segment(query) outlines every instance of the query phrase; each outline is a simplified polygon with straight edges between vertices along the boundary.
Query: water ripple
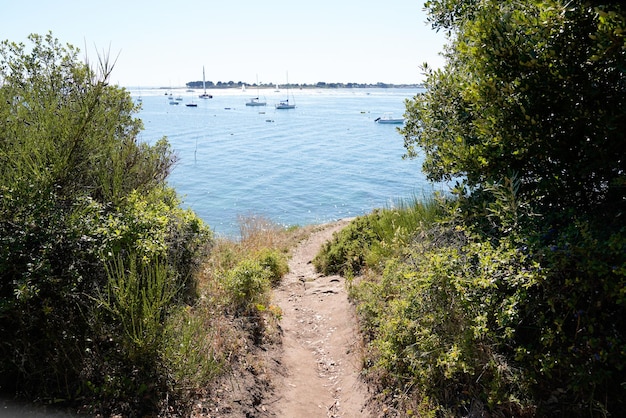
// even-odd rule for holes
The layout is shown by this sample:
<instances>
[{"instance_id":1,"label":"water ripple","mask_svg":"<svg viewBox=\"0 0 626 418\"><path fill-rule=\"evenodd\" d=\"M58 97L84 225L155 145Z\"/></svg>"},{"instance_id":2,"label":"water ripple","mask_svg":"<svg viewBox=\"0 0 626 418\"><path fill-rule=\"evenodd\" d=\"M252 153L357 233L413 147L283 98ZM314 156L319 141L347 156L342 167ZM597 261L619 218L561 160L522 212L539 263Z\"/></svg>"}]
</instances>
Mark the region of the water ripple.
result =
<instances>
[{"instance_id":1,"label":"water ripple","mask_svg":"<svg viewBox=\"0 0 626 418\"><path fill-rule=\"evenodd\" d=\"M248 108L244 104L248 97L241 94L222 94L216 90L213 99L201 101L196 108L169 105L166 99L157 95L143 95L143 108L139 115L144 121L146 129L141 135L144 140L152 142L163 136L168 137L179 159L169 180L184 198L186 203L219 234L233 237L239 233L237 221L239 215L263 215L283 225L318 223L363 214L377 207L387 206L396 199L429 195L433 189L421 172L421 161L401 159L404 151L402 138L393 125L377 125L373 120L387 111L399 116L404 113L404 100L413 96L416 90L374 90L371 95L361 92L350 94L339 91L296 91L297 108L292 110L274 110L271 96L266 108Z\"/></svg>"}]
</instances>

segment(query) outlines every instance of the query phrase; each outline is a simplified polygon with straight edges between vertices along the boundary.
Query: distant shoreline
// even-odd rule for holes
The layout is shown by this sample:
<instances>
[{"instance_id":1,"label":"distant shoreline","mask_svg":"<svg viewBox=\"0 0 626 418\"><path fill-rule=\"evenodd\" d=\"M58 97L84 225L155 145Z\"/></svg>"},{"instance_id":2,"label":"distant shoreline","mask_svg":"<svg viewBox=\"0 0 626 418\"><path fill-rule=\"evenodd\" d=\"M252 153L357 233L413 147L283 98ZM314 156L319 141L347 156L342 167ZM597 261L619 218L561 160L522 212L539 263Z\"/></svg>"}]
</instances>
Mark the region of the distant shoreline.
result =
<instances>
[{"instance_id":1,"label":"distant shoreline","mask_svg":"<svg viewBox=\"0 0 626 418\"><path fill-rule=\"evenodd\" d=\"M314 84L297 84L291 83L287 84L263 83L258 83L258 88L263 89L281 88L298 89L325 89L348 88L424 88L423 84L396 84L379 82L374 84L362 83L333 83L319 82ZM206 81L206 88L215 89L220 89L241 88L245 86L247 88L257 88L257 83L250 84L242 82L216 82ZM185 88L195 89L199 89L203 88L203 81L194 81L186 83ZM172 89L172 87L159 87L159 89Z\"/></svg>"}]
</instances>

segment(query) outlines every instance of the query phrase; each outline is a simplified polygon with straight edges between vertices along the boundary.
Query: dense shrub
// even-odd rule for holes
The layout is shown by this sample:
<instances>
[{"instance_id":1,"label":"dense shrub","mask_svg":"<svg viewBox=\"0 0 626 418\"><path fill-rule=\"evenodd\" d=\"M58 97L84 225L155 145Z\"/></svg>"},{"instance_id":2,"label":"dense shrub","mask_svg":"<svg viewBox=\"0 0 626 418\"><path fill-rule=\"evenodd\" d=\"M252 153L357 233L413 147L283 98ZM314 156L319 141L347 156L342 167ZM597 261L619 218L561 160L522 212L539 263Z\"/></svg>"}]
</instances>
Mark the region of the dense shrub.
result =
<instances>
[{"instance_id":1,"label":"dense shrub","mask_svg":"<svg viewBox=\"0 0 626 418\"><path fill-rule=\"evenodd\" d=\"M236 266L226 272L224 282L225 287L232 300L233 304L240 313L249 313L257 308L264 309L269 306L270 299L269 294L270 289L273 284L278 284L282 278L288 271L288 266L285 257L275 250L266 247L251 258L244 259L238 262Z\"/></svg>"},{"instance_id":2,"label":"dense shrub","mask_svg":"<svg viewBox=\"0 0 626 418\"><path fill-rule=\"evenodd\" d=\"M338 233L334 234L332 240L324 244L318 255L314 258L313 263L318 271L324 274L337 274L346 275L359 274L366 263L371 268L375 267L378 263L398 252L403 252L403 247L411 241L416 230L422 225L431 223L441 215L447 203L443 198L436 197L424 202L414 199L410 202L399 201L396 207L376 210L369 214L358 217Z\"/></svg>"},{"instance_id":3,"label":"dense shrub","mask_svg":"<svg viewBox=\"0 0 626 418\"><path fill-rule=\"evenodd\" d=\"M475 0L469 1L429 0L425 6L433 27L448 31L452 35L445 53L446 63L439 69L426 69L426 92L407 102L406 112L407 122L402 131L408 156L422 155L426 175L433 180L461 178L471 191L489 182L499 181L517 172L520 182L520 196L545 213L575 208L578 212L594 213L601 206L611 202L623 205L626 161L622 156L626 153L626 119L624 86L626 10L622 1L593 2L580 0L539 2L504 0Z\"/></svg>"},{"instance_id":4,"label":"dense shrub","mask_svg":"<svg viewBox=\"0 0 626 418\"><path fill-rule=\"evenodd\" d=\"M279 284L285 274L289 273L289 268L285 254L275 249L266 248L258 252L256 256L261 266L268 271L269 280L272 285L276 285Z\"/></svg>"},{"instance_id":5,"label":"dense shrub","mask_svg":"<svg viewBox=\"0 0 626 418\"><path fill-rule=\"evenodd\" d=\"M5 41L0 44L0 243L0 391L42 399L67 400L93 398L100 406L126 404L135 414L153 410L169 384L161 369L160 353L163 346L163 330L170 314L196 297L196 286L193 276L208 245L213 241L211 231L190 211L182 210L175 192L164 183L175 160L166 139L151 146L137 141L143 123L132 116L138 109L124 89L107 83L111 69L103 58L98 73L77 59L77 49L62 45L50 35L29 37L33 48Z\"/></svg>"},{"instance_id":6,"label":"dense shrub","mask_svg":"<svg viewBox=\"0 0 626 418\"><path fill-rule=\"evenodd\" d=\"M380 373L385 384L418 397L430 399L432 407L447 411L455 416L488 411L520 415L532 406L527 379L514 360L514 353L507 348L514 340L521 307L526 300L528 290L534 286L536 271L523 253L503 242L498 246L474 240L460 229L453 232L434 227L420 236L420 241L412 245L410 254L405 260L389 259L380 280L363 280L351 293L356 300L364 329L371 339L370 346L373 350L372 367Z\"/></svg>"},{"instance_id":7,"label":"dense shrub","mask_svg":"<svg viewBox=\"0 0 626 418\"><path fill-rule=\"evenodd\" d=\"M597 416L623 410L624 355L626 348L624 332L624 274L626 263L624 232L619 219L598 217L593 221L584 216L576 216L556 227L544 230L545 221L529 212L531 207L518 200L511 182L508 187L486 187L479 206L477 196L448 205L448 217L422 223L413 231L409 245L390 236L370 244L363 252L370 253L379 247L386 248L384 257L364 256L360 276L352 280L351 297L356 303L362 330L369 348L365 361L367 375L374 379L382 395L398 409L427 415L433 411L446 416L549 416L565 414L569 416ZM332 246L350 247L349 236L340 233L317 256L321 258L332 252ZM337 265L344 265L347 260L337 259ZM468 207L478 210L468 214ZM377 260L371 267L367 260Z\"/></svg>"},{"instance_id":8,"label":"dense shrub","mask_svg":"<svg viewBox=\"0 0 626 418\"><path fill-rule=\"evenodd\" d=\"M243 260L233 269L228 272L224 282L228 293L232 296L234 305L239 312L248 312L256 307L257 304L265 305L268 301L268 292L270 288L270 271L262 266L257 260Z\"/></svg>"},{"instance_id":9,"label":"dense shrub","mask_svg":"<svg viewBox=\"0 0 626 418\"><path fill-rule=\"evenodd\" d=\"M340 274L345 275L358 274L363 266L365 261L365 257L370 246L377 238L373 228L373 224L380 214L376 211L371 214L359 217L354 220L337 234L334 235L332 240L323 245L322 249L318 255L314 258L313 263L318 271L326 275L333 274Z\"/></svg>"},{"instance_id":10,"label":"dense shrub","mask_svg":"<svg viewBox=\"0 0 626 418\"><path fill-rule=\"evenodd\" d=\"M444 54L446 61L442 69L426 69L426 92L407 102L406 123L402 130L408 157L424 155L424 172L432 180L460 179L455 223L471 233L471 242L484 246L476 255L494 252L494 261L499 261L490 276L510 276L504 256L515 259L508 249L518 249L538 274L523 293L514 282L489 290L490 300L500 300L512 291L520 296L511 335L494 346L496 352L514 363L526 380L539 416L603 416L623 413L626 396L623 365L626 340L624 333L624 241L626 122L624 85L626 16L623 2L554 1L532 2L480 0L463 2L432 0L424 4L434 28L447 30L451 40ZM463 268L447 280L456 284L457 276L473 278L473 263L463 262ZM472 288L471 281L462 286L464 294ZM489 406L490 414L499 411Z\"/></svg>"},{"instance_id":11,"label":"dense shrub","mask_svg":"<svg viewBox=\"0 0 626 418\"><path fill-rule=\"evenodd\" d=\"M551 414L555 410L586 410L591 415L601 415L607 412L623 411L626 390L624 386L626 346L626 293L626 228L615 218L584 219L574 216L561 228L551 228L539 237L534 256L544 270L543 279L531 292L524 307L518 333L516 356L534 378L542 413Z\"/></svg>"}]
</instances>

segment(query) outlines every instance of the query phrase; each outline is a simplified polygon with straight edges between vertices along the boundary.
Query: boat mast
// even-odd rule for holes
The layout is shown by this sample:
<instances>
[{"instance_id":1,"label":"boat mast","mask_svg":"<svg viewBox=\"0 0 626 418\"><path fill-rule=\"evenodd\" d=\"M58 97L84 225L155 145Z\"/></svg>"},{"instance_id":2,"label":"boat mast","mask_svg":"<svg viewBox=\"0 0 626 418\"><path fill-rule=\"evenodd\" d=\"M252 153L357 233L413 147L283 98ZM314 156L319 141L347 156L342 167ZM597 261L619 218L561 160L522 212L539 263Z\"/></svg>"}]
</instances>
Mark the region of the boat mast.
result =
<instances>
[{"instance_id":1,"label":"boat mast","mask_svg":"<svg viewBox=\"0 0 626 418\"><path fill-rule=\"evenodd\" d=\"M289 103L290 87L290 85L288 79L288 71L286 71L286 75L287 91L287 97L286 102ZM294 98L292 94L293 102L295 106L295 96Z\"/></svg>"},{"instance_id":2,"label":"boat mast","mask_svg":"<svg viewBox=\"0 0 626 418\"><path fill-rule=\"evenodd\" d=\"M206 88L205 72L205 68L203 65L203 90L204 90L203 94L199 95L200 98L204 99L208 99L212 98L212 95L208 94L207 95Z\"/></svg>"},{"instance_id":3,"label":"boat mast","mask_svg":"<svg viewBox=\"0 0 626 418\"><path fill-rule=\"evenodd\" d=\"M206 95L206 91L205 76L205 68L203 65L203 85L204 95Z\"/></svg>"}]
</instances>

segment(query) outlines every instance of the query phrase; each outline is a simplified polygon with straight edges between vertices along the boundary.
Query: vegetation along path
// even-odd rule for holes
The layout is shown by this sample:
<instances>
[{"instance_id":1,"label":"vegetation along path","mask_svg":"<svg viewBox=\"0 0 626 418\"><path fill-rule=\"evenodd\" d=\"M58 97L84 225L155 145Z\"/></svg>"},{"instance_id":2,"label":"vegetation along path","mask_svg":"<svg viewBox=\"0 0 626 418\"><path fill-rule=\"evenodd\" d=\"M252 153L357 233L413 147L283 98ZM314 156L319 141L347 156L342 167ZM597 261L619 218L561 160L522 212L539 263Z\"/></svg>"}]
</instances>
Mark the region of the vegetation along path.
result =
<instances>
[{"instance_id":1,"label":"vegetation along path","mask_svg":"<svg viewBox=\"0 0 626 418\"><path fill-rule=\"evenodd\" d=\"M290 271L274 294L275 302L284 311L281 323L283 334L283 346L281 362L283 375L275 378L276 399L272 408L278 417L343 417L366 416L367 391L359 378L360 362L360 339L357 332L353 309L348 300L343 277L337 276L324 276L316 273L311 261L319 250L321 245L332 237L332 233L346 226L349 220L343 220L326 226L315 232L295 249L290 264Z\"/></svg>"}]
</instances>

